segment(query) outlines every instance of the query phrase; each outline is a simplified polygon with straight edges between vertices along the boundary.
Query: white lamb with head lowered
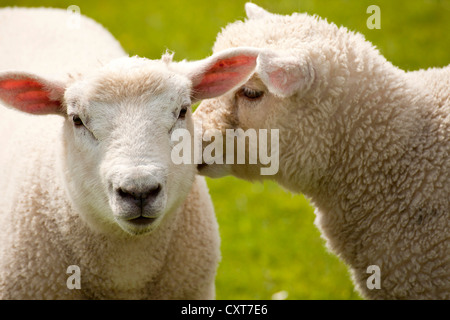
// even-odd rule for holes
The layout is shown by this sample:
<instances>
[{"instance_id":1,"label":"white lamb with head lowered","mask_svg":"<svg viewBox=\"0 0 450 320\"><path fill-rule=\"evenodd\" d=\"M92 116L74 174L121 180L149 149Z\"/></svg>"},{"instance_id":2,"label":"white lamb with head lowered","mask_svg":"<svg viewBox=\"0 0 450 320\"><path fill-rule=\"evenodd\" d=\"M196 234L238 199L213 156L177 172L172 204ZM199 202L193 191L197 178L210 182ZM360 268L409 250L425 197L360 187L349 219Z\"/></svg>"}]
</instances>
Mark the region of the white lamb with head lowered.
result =
<instances>
[{"instance_id":1,"label":"white lamb with head lowered","mask_svg":"<svg viewBox=\"0 0 450 320\"><path fill-rule=\"evenodd\" d=\"M273 179L289 190L302 192L311 198L316 208L316 223L326 240L328 247L349 265L358 289L367 298L427 298L450 299L450 293L450 154L450 67L408 73L392 65L362 36L315 17L295 13L290 16L272 14L253 4L247 3L246 8L249 19L230 24L218 35L214 48L215 53L234 47L251 46L261 50L255 75L244 86L219 98L203 101L194 115L194 120L202 122L205 134L211 129L218 129L222 132L235 128L279 129L279 171L274 176L260 176L260 165L203 164L199 173L216 177L227 174L250 180ZM381 288L374 288L380 275Z\"/></svg>"},{"instance_id":2,"label":"white lamb with head lowered","mask_svg":"<svg viewBox=\"0 0 450 320\"><path fill-rule=\"evenodd\" d=\"M51 10L8 9L0 11L0 33L22 33L26 29L29 35L28 41L37 41L36 51L27 51L27 44L14 43L14 36L5 43L0 35L0 47L14 47L15 58L1 53L2 68L20 68L19 59L40 55L39 66L27 66L55 78L44 77L29 71L0 71L0 133L0 285L0 299L68 299L72 298L151 299L209 299L215 297L214 280L220 255L217 223L204 178L195 176L196 168L193 164L175 165L171 159L171 132L177 128L194 130L189 105L197 99L219 95L248 78L256 64L256 57L240 49L233 49L201 61L174 63L169 55L155 61L134 57L110 58L124 56L124 52L108 32L88 19L83 18L84 27L65 35L64 10ZM45 33L48 42L40 42L41 32ZM96 56L91 45L101 50ZM75 37L78 45L71 43Z\"/></svg>"}]
</instances>

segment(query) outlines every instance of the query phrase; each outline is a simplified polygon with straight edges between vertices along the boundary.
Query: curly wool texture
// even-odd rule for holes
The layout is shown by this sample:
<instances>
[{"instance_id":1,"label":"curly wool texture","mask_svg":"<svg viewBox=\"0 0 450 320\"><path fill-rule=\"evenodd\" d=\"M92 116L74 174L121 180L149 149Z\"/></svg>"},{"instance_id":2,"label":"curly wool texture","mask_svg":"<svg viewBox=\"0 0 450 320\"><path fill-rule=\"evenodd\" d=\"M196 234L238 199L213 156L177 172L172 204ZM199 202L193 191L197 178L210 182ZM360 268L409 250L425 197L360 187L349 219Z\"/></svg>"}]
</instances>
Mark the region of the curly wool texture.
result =
<instances>
[{"instance_id":1,"label":"curly wool texture","mask_svg":"<svg viewBox=\"0 0 450 320\"><path fill-rule=\"evenodd\" d=\"M218 227L204 178L196 177L189 194L186 199L176 210L165 217L157 229L148 235L134 236L123 233L110 234L94 230L75 210L65 187L64 160L64 148L71 148L63 138L63 118L56 116L35 116L0 107L0 194L0 298L5 299L211 299L215 297L214 281L217 265L220 258ZM87 73L111 60L126 55L119 44L102 26L87 18L81 17L82 28L70 30L66 27L67 14L65 10L49 9L0 9L0 70L16 69L48 75L56 79L65 79ZM69 265L77 265L80 269L81 289L69 290L66 283L71 274L66 272Z\"/></svg>"},{"instance_id":2,"label":"curly wool texture","mask_svg":"<svg viewBox=\"0 0 450 320\"><path fill-rule=\"evenodd\" d=\"M279 55L297 59L299 66L308 65L314 74L297 73L297 82L303 79L312 81L310 88L301 87L293 95L283 96L267 88L267 78L260 73L268 72L263 64L246 86L266 93L259 102L241 102L235 94L205 101L197 109L195 117L202 120L204 128L264 128L280 130L280 171L272 178L288 189L308 195L316 207L316 223L331 250L350 266L356 286L364 297L374 299L450 299L450 236L449 232L450 196L450 66L407 73L392 65L360 34L354 33L319 18L297 13L287 16L268 13L252 4L247 4L248 20L232 23L221 31L214 46L214 53L231 47L248 46L271 50ZM381 273L381 289L368 289L367 281L371 273L366 273L370 265L379 265ZM252 180L263 178L249 166L231 166L231 173L241 178ZM264 63L271 64L270 56Z\"/></svg>"}]
</instances>

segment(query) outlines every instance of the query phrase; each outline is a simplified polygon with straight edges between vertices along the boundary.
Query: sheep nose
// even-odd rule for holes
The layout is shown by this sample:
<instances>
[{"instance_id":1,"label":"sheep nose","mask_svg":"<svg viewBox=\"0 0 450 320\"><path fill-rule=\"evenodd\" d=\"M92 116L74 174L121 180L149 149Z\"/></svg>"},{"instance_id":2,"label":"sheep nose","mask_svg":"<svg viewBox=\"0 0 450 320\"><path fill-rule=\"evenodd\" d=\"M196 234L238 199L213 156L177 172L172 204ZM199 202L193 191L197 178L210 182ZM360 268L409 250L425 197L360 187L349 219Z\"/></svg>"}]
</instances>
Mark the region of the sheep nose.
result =
<instances>
[{"instance_id":1,"label":"sheep nose","mask_svg":"<svg viewBox=\"0 0 450 320\"><path fill-rule=\"evenodd\" d=\"M155 200L157 196L161 190L161 184L157 184L150 187L145 188L140 190L128 189L122 187L117 189L117 193L120 198L124 201L131 203L138 207L142 209L151 201Z\"/></svg>"}]
</instances>

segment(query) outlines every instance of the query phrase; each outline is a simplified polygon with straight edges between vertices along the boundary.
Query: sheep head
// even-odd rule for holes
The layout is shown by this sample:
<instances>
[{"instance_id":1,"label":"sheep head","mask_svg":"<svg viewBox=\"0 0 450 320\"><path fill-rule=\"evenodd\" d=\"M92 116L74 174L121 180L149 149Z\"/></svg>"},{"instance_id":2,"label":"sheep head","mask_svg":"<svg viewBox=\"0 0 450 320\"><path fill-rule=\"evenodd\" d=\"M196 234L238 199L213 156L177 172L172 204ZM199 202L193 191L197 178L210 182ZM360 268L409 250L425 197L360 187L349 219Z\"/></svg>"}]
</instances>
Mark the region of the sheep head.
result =
<instances>
[{"instance_id":1,"label":"sheep head","mask_svg":"<svg viewBox=\"0 0 450 320\"><path fill-rule=\"evenodd\" d=\"M73 207L89 225L97 229L135 235L149 233L159 225L163 219L180 206L189 192L196 172L194 163L175 164L171 158L171 151L174 145L170 134L181 128L190 132L194 131L190 108L192 103L204 98L211 98L224 93L248 79L256 64L256 55L251 50L232 50L195 62L174 62L167 55L160 60L150 60L136 57L115 59L102 68L69 83L54 81L24 72L11 71L0 73L0 100L6 105L27 113L38 115L57 115L63 117L62 174Z\"/></svg>"}]
</instances>

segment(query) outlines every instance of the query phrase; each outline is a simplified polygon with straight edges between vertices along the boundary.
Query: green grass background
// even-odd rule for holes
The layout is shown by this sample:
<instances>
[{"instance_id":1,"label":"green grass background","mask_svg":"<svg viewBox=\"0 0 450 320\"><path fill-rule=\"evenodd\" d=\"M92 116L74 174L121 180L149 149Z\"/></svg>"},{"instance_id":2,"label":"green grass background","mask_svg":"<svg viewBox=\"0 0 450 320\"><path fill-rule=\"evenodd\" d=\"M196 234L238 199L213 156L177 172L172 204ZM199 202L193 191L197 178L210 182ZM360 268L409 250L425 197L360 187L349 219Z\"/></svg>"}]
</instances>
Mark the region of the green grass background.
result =
<instances>
[{"instance_id":1,"label":"green grass background","mask_svg":"<svg viewBox=\"0 0 450 320\"><path fill-rule=\"evenodd\" d=\"M222 241L222 261L219 267L216 285L217 299L270 299L275 292L286 291L289 299L360 299L359 295L355 292L346 267L338 258L327 251L323 240L313 224L314 216L313 209L302 195L290 194L271 182L253 184L229 177L215 180L207 179L217 213ZM209 55L217 33L228 23L245 17L243 0L212 1L204 0L179 1L175 0L152 1L148 0L125 1L113 0L74 0L68 1L46 0L20 0L12 1L0 0L0 6L46 6L66 8L70 5L78 5L82 13L98 21L108 28L130 54L156 59L167 49L175 51L175 59L200 59ZM283 1L255 0L254 2L273 12L287 14L296 11L319 15L334 23L362 33L379 48L386 58L401 68L410 70L450 64L450 0L377 1L355 0L287 0ZM370 4L377 4L381 10L381 30L369 30L366 26L367 15L366 10Z\"/></svg>"}]
</instances>

